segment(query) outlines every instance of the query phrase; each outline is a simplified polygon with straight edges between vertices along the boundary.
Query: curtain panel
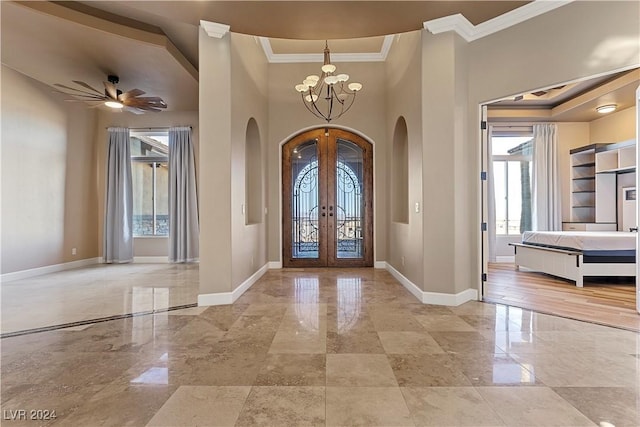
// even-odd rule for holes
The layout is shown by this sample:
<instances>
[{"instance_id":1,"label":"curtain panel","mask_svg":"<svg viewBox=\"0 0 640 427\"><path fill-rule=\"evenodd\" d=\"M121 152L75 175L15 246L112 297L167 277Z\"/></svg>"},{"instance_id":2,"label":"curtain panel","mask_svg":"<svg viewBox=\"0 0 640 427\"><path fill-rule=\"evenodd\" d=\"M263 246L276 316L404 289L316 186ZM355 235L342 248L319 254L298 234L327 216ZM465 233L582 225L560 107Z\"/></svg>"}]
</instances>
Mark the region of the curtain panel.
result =
<instances>
[{"instance_id":1,"label":"curtain panel","mask_svg":"<svg viewBox=\"0 0 640 427\"><path fill-rule=\"evenodd\" d=\"M123 128L108 128L105 204L103 250L103 258L105 263L124 263L133 261L133 205L129 129Z\"/></svg>"},{"instance_id":2,"label":"curtain panel","mask_svg":"<svg viewBox=\"0 0 640 427\"><path fill-rule=\"evenodd\" d=\"M533 230L540 231L556 231L562 229L560 192L561 190L558 164L557 141L557 126L553 124L534 124L533 129L534 142L533 147L533 216L532 220Z\"/></svg>"},{"instance_id":3,"label":"curtain panel","mask_svg":"<svg viewBox=\"0 0 640 427\"><path fill-rule=\"evenodd\" d=\"M191 127L171 127L169 131L169 262L188 262L197 261L199 254L199 230L195 166L191 132Z\"/></svg>"}]
</instances>

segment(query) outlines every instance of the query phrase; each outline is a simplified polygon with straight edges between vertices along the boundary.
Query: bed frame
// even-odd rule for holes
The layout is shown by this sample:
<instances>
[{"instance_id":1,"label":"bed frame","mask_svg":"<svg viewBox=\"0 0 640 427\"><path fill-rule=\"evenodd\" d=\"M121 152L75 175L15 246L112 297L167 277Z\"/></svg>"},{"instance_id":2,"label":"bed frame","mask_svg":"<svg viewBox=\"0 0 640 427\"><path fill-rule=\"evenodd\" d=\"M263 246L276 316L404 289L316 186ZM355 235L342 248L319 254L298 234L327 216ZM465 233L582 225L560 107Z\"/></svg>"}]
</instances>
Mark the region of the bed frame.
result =
<instances>
[{"instance_id":1,"label":"bed frame","mask_svg":"<svg viewBox=\"0 0 640 427\"><path fill-rule=\"evenodd\" d=\"M529 245L521 243L510 243L514 248L516 269L522 267L575 281L577 287L583 287L583 278L586 276L636 276L636 271L635 263L585 263L583 260L583 253L578 250L571 250Z\"/></svg>"}]
</instances>

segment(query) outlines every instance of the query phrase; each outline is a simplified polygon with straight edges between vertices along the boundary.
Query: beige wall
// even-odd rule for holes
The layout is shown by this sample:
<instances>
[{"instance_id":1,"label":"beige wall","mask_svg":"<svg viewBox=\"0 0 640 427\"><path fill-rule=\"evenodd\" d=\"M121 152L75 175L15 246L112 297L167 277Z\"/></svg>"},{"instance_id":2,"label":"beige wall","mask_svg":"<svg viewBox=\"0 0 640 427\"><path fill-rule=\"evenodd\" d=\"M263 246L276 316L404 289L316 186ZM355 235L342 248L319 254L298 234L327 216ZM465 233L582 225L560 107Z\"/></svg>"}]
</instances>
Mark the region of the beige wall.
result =
<instances>
[{"instance_id":1,"label":"beige wall","mask_svg":"<svg viewBox=\"0 0 640 427\"><path fill-rule=\"evenodd\" d=\"M425 204L423 212L424 228L424 291L444 293L458 293L470 287L469 270L463 267L471 263L473 254L470 248L469 239L472 207L469 198L478 182L470 183L468 165L472 157L466 134L467 75L467 45L454 32L436 36L423 32L422 73L423 173L423 197Z\"/></svg>"},{"instance_id":2,"label":"beige wall","mask_svg":"<svg viewBox=\"0 0 640 427\"><path fill-rule=\"evenodd\" d=\"M233 96L231 102L231 191L230 209L231 213L232 287L234 289L267 263L266 218L255 224L246 225L246 208L243 214L243 205L246 205L246 144L247 126L250 119L254 118L258 126L262 147L266 146L268 116L267 107L267 61L262 49L255 41L254 37L233 33L229 35L231 39L231 89ZM263 160L263 176L262 183L266 182L266 156ZM263 191L263 205L266 198L266 184ZM265 147L260 152L265 153Z\"/></svg>"},{"instance_id":3,"label":"beige wall","mask_svg":"<svg viewBox=\"0 0 640 427\"><path fill-rule=\"evenodd\" d=\"M472 160L467 164L468 170L466 185L470 188L477 188L480 169L480 146L478 137L479 105L511 95L582 78L637 66L640 58L640 4L636 2L581 2L574 2L510 28L468 44L469 59L468 78L469 86L468 121L468 149L472 151ZM469 271L471 280L466 286L475 288L479 285L475 277L480 277L479 227L471 227L468 239L473 248L471 260L449 260L450 264L456 262L459 268ZM472 224L478 224L481 203L480 192L472 196L472 210L469 214ZM457 282L455 289L466 284Z\"/></svg>"},{"instance_id":4,"label":"beige wall","mask_svg":"<svg viewBox=\"0 0 640 427\"><path fill-rule=\"evenodd\" d=\"M302 104L299 93L293 87L308 75L320 73L320 63L303 63L301 64L269 64L268 95L269 125L266 151L268 166L268 261L281 261L281 222L280 145L294 135L305 129L325 126L323 122L312 115ZM371 63L335 63L338 71L350 74L351 80L363 83L363 89L358 94L352 109L341 118L331 122L332 126L346 128L360 134L373 143L374 153L374 224L375 260L386 260L386 228L388 212L386 193L387 167L386 152L390 139L386 121L386 93L385 64L381 62Z\"/></svg>"},{"instance_id":5,"label":"beige wall","mask_svg":"<svg viewBox=\"0 0 640 427\"><path fill-rule=\"evenodd\" d=\"M138 115L131 113L104 110L100 110L97 121L95 146L97 147L97 166L96 170L98 195L98 219L97 232L99 237L98 244L99 253L102 254L102 239L104 223L104 201L106 154L108 136L107 127L126 127L135 129L158 128L166 128L174 126L191 126L197 175L199 172L199 140L198 111L192 111L183 112L167 111ZM168 237L155 237L151 238L134 238L134 257L161 257L168 256Z\"/></svg>"},{"instance_id":6,"label":"beige wall","mask_svg":"<svg viewBox=\"0 0 640 427\"><path fill-rule=\"evenodd\" d=\"M48 87L2 65L1 85L2 95L2 131L1 138L2 160L2 231L1 236L2 274L96 257L98 253L96 228L97 206L94 147L95 111L86 108L85 104L65 102ZM72 255L72 247L77 249L76 255Z\"/></svg>"},{"instance_id":7,"label":"beige wall","mask_svg":"<svg viewBox=\"0 0 640 427\"><path fill-rule=\"evenodd\" d=\"M627 109L607 115L594 121L590 122L590 143L613 143L625 141L636 138L636 107L632 107Z\"/></svg>"},{"instance_id":8,"label":"beige wall","mask_svg":"<svg viewBox=\"0 0 640 427\"><path fill-rule=\"evenodd\" d=\"M199 100L200 134L199 186L200 218L200 294L222 293L232 291L232 265L231 250L232 246L231 209L231 68L230 37L220 39L210 38L201 27L199 33L199 71L200 75Z\"/></svg>"},{"instance_id":9,"label":"beige wall","mask_svg":"<svg viewBox=\"0 0 640 427\"><path fill-rule=\"evenodd\" d=\"M392 222L391 217L391 206L388 207L388 234L386 262L412 282L421 287L423 280L423 215L421 211L432 208L423 204L422 185L422 98L420 88L422 64L421 45L421 31L416 31L396 37L386 62L387 88L387 139L389 143L385 152L388 162L386 183L391 181L393 146L393 136L399 117L404 117L407 126L408 146L408 223ZM415 212L415 203L420 205L420 213ZM383 189L390 192L391 188ZM388 200L392 200L390 193Z\"/></svg>"}]
</instances>

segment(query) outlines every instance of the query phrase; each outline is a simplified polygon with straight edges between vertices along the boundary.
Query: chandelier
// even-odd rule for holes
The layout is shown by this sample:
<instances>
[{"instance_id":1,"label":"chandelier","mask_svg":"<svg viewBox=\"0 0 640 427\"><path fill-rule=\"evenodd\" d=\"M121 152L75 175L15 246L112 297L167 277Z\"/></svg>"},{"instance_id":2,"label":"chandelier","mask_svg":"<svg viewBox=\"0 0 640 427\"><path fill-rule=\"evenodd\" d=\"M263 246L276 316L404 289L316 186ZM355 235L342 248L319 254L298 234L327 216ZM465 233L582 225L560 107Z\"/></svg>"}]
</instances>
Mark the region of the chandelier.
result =
<instances>
[{"instance_id":1,"label":"chandelier","mask_svg":"<svg viewBox=\"0 0 640 427\"><path fill-rule=\"evenodd\" d=\"M345 87L345 83L349 80L348 74L336 74L336 66L331 64L328 44L325 40L324 59L324 64L321 68L322 72L321 76L314 75L310 75L305 78L302 83L295 86L295 88L301 95L303 103L308 110L317 117L326 120L328 124L331 120L339 118L350 109L354 102L356 93L362 89L362 84L354 82L350 83ZM324 99L324 103L319 101Z\"/></svg>"}]
</instances>

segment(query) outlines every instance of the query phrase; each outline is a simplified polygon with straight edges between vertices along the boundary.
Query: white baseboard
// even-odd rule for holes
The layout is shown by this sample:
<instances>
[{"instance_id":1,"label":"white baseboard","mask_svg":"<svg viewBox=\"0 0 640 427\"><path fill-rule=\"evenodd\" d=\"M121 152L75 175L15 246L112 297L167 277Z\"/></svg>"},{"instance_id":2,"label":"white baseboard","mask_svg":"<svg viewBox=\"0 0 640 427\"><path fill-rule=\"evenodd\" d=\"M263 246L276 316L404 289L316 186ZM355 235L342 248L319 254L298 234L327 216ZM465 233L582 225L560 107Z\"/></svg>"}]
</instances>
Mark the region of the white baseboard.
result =
<instances>
[{"instance_id":1,"label":"white baseboard","mask_svg":"<svg viewBox=\"0 0 640 427\"><path fill-rule=\"evenodd\" d=\"M496 256L496 263L514 263L515 261L515 256L511 255L512 256Z\"/></svg>"},{"instance_id":2,"label":"white baseboard","mask_svg":"<svg viewBox=\"0 0 640 427\"><path fill-rule=\"evenodd\" d=\"M374 268L379 269L385 269L387 268L387 264L386 261L375 261L374 264Z\"/></svg>"},{"instance_id":3,"label":"white baseboard","mask_svg":"<svg viewBox=\"0 0 640 427\"><path fill-rule=\"evenodd\" d=\"M423 291L388 263L386 263L386 269L410 292L421 302L425 304L441 305L446 306L457 306L472 300L477 300L478 294L477 289L467 289L457 294L453 294L430 292Z\"/></svg>"},{"instance_id":4,"label":"white baseboard","mask_svg":"<svg viewBox=\"0 0 640 427\"><path fill-rule=\"evenodd\" d=\"M90 258L58 264L47 266L24 270L2 274L0 277L1 282L8 282L14 280L29 278L45 274L63 271L83 267L100 263L100 259L99 256L94 258Z\"/></svg>"},{"instance_id":5,"label":"white baseboard","mask_svg":"<svg viewBox=\"0 0 640 427\"><path fill-rule=\"evenodd\" d=\"M232 304L268 271L270 263L267 263L258 270L233 291L229 292L202 294L198 294L198 306L228 305Z\"/></svg>"},{"instance_id":6,"label":"white baseboard","mask_svg":"<svg viewBox=\"0 0 640 427\"><path fill-rule=\"evenodd\" d=\"M282 262L278 261L267 262L268 268L269 269L281 269L282 267Z\"/></svg>"}]
</instances>

